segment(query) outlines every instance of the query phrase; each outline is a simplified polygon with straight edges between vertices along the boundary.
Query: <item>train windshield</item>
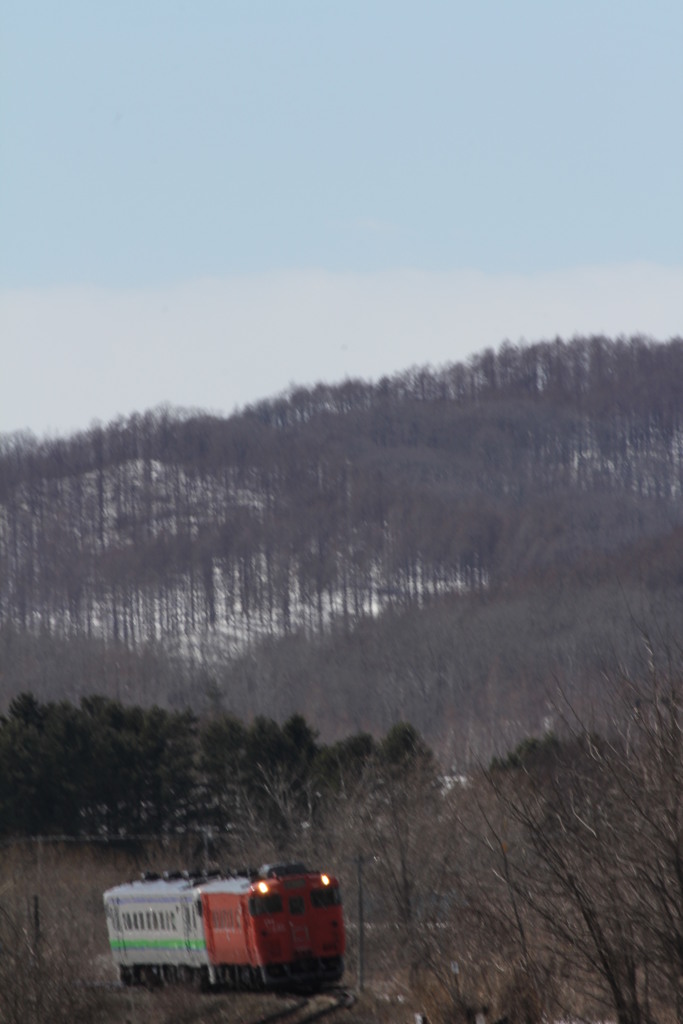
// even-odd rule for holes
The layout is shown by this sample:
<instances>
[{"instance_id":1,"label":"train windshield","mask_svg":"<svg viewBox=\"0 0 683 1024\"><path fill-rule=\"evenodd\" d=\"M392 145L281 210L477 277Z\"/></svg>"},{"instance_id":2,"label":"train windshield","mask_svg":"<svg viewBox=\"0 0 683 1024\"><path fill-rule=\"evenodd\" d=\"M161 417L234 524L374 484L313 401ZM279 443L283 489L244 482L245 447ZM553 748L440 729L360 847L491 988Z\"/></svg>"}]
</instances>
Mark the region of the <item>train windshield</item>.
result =
<instances>
[{"instance_id":1,"label":"train windshield","mask_svg":"<svg viewBox=\"0 0 683 1024\"><path fill-rule=\"evenodd\" d=\"M339 888L335 887L328 887L324 888L312 888L310 894L311 903L314 908L321 908L335 906L341 904L341 894Z\"/></svg>"},{"instance_id":2,"label":"train windshield","mask_svg":"<svg viewBox=\"0 0 683 1024\"><path fill-rule=\"evenodd\" d=\"M283 909L282 899L279 893L273 893L262 896L254 896L249 899L249 909L251 916L259 916L267 914L280 913Z\"/></svg>"}]
</instances>

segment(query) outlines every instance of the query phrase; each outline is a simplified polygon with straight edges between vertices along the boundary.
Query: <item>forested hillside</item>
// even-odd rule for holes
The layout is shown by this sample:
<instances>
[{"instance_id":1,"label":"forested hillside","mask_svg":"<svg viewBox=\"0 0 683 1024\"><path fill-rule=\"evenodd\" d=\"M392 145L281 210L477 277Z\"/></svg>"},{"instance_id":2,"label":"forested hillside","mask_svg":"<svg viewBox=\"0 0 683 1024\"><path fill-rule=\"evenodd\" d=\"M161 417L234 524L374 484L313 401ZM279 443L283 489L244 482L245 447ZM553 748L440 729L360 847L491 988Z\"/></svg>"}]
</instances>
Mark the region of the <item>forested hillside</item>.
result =
<instances>
[{"instance_id":1,"label":"forested hillside","mask_svg":"<svg viewBox=\"0 0 683 1024\"><path fill-rule=\"evenodd\" d=\"M656 635L660 652L677 640L683 585L683 341L590 338L490 349L464 364L412 369L396 377L296 389L227 418L159 409L66 438L0 437L0 695L4 703L28 689L44 700L98 693L126 702L228 710L246 719L261 713L282 721L299 711L329 740L364 729L378 735L399 720L410 720L440 752L459 761L507 749L522 736L548 726L558 691L581 706L593 701L604 669L633 668L646 652L642 634Z\"/></svg>"}]
</instances>

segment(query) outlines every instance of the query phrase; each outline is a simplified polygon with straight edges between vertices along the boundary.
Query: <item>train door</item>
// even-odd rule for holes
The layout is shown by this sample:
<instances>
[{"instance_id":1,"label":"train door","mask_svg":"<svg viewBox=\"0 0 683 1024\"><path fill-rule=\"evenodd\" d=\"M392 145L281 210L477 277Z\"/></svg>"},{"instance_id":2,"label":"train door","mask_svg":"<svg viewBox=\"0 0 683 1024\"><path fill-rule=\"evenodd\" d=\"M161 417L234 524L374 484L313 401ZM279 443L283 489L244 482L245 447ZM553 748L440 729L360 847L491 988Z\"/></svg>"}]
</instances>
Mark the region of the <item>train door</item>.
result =
<instances>
[{"instance_id":1,"label":"train door","mask_svg":"<svg viewBox=\"0 0 683 1024\"><path fill-rule=\"evenodd\" d=\"M188 955L192 952L192 908L190 900L184 900L182 903L183 934L185 949Z\"/></svg>"},{"instance_id":2,"label":"train door","mask_svg":"<svg viewBox=\"0 0 683 1024\"><path fill-rule=\"evenodd\" d=\"M122 924L122 915L117 902L112 901L108 901L106 908L110 937L110 942L112 946L116 943L121 956L125 956L126 945L125 940L125 933Z\"/></svg>"},{"instance_id":3,"label":"train door","mask_svg":"<svg viewBox=\"0 0 683 1024\"><path fill-rule=\"evenodd\" d=\"M311 952L311 940L306 915L305 904L303 895L290 895L288 899L289 909L289 921L293 950L295 957L304 955Z\"/></svg>"}]
</instances>

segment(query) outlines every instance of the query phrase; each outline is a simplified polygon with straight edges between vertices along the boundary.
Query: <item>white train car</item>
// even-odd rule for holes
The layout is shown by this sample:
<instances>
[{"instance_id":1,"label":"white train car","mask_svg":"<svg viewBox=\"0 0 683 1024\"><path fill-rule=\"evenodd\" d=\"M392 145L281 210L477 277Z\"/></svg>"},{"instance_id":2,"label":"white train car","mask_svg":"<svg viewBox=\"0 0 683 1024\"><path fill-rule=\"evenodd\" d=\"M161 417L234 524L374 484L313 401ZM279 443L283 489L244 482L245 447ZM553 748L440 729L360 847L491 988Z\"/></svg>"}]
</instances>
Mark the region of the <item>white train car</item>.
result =
<instances>
[{"instance_id":1,"label":"white train car","mask_svg":"<svg viewBox=\"0 0 683 1024\"><path fill-rule=\"evenodd\" d=\"M186 877L148 878L120 885L106 891L103 895L110 946L122 980L126 984L144 982L152 984L167 980L196 977L208 981L210 973L202 916L200 893L191 879Z\"/></svg>"}]
</instances>

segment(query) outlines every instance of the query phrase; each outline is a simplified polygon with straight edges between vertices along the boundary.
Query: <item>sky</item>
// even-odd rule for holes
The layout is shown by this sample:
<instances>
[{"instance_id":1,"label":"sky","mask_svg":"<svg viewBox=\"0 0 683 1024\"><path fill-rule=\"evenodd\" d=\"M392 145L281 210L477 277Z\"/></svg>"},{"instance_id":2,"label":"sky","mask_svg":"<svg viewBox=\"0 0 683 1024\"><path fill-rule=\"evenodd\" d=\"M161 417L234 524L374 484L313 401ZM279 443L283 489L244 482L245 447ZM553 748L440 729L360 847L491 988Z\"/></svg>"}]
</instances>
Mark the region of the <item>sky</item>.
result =
<instances>
[{"instance_id":1,"label":"sky","mask_svg":"<svg viewBox=\"0 0 683 1024\"><path fill-rule=\"evenodd\" d=\"M0 10L0 433L66 434L161 405L227 414L294 386L384 376L413 366L465 360L485 347L585 334L644 335L663 341L683 333L683 8L680 0L477 0L137 0L105 5L86 0L4 0Z\"/></svg>"}]
</instances>

